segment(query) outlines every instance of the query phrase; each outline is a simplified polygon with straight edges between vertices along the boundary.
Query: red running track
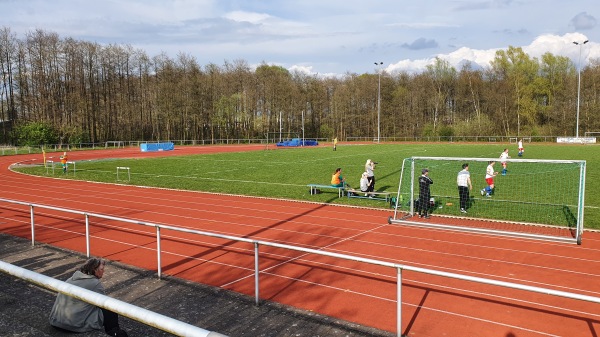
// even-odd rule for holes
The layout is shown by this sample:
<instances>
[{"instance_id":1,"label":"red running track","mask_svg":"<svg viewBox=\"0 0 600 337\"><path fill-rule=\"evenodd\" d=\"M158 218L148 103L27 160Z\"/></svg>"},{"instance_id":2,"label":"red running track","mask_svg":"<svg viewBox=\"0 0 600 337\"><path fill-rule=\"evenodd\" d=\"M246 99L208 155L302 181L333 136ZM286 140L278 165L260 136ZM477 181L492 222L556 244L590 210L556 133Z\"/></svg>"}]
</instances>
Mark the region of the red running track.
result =
<instances>
[{"instance_id":1,"label":"red running track","mask_svg":"<svg viewBox=\"0 0 600 337\"><path fill-rule=\"evenodd\" d=\"M1 198L54 206L267 241L283 243L419 267L600 297L600 233L585 231L582 246L439 230L386 223L391 211L292 201L158 189L28 176L8 171L9 163L30 160L41 161L41 155L20 155L0 158ZM600 304L579 301L403 271L402 333L409 336L489 336L512 337L543 336L600 337ZM389 331L396 331L396 271L391 269L261 246L261 298L313 311ZM232 290L254 296L253 262L253 247L247 244L163 230L162 234L162 273ZM91 250L93 255L156 271L156 242L154 229L95 218L91 223ZM77 215L37 209L36 214L36 240L85 253L83 219ZM263 145L193 147L166 152L142 153L135 149L70 152L69 159L74 161L105 157L160 156L221 151L263 150ZM30 238L29 213L25 207L1 203L0 208L0 230L5 233Z\"/></svg>"}]
</instances>

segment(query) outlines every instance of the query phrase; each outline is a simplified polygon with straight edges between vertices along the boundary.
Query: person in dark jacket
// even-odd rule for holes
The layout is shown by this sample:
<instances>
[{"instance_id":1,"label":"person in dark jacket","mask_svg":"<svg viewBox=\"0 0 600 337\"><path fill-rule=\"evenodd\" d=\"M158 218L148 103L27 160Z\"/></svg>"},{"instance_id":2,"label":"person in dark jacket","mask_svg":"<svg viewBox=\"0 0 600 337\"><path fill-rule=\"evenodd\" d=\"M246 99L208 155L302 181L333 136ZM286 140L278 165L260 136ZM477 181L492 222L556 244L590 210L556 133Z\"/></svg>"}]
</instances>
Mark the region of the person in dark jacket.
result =
<instances>
[{"instance_id":1,"label":"person in dark jacket","mask_svg":"<svg viewBox=\"0 0 600 337\"><path fill-rule=\"evenodd\" d=\"M61 293L59 293L51 310L49 321L52 326L62 329L74 332L88 332L94 330L104 330L109 336L118 337L126 337L129 335L120 328L118 321L118 315L111 311L80 300ZM68 279L66 283L73 285L102 294L106 294L100 279L104 276L105 261L97 258L90 258L87 262Z\"/></svg>"},{"instance_id":2,"label":"person in dark jacket","mask_svg":"<svg viewBox=\"0 0 600 337\"><path fill-rule=\"evenodd\" d=\"M420 217L429 218L428 212L429 208L430 198L430 185L433 184L433 180L429 176L429 171L426 167L422 170L422 174L419 178L419 199L417 207L418 212Z\"/></svg>"}]
</instances>

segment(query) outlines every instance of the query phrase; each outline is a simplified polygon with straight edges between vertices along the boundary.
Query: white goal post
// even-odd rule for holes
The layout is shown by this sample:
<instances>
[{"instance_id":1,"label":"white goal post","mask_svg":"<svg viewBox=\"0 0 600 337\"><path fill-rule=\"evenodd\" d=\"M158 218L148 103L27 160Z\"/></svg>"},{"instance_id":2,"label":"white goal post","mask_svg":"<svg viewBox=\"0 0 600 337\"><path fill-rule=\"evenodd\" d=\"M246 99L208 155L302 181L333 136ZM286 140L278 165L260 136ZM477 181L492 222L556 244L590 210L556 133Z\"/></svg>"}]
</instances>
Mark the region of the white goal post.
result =
<instances>
[{"instance_id":1,"label":"white goal post","mask_svg":"<svg viewBox=\"0 0 600 337\"><path fill-rule=\"evenodd\" d=\"M503 165L499 158L414 157L404 159L402 166L394 213L388 220L389 224L394 223L496 235L522 237L550 241L557 241L581 244L583 229L586 162L581 160L561 160L505 159L507 173L502 175ZM414 218L419 197L419 177L423 168L429 169L429 177L435 182L430 186L432 199L430 204L426 206L432 215L430 219ZM457 182L457 175L464 163L468 164L471 181L473 187L466 202L466 213L461 211ZM487 167L492 160L494 171L498 173L494 179L494 187L489 197L484 189L488 186L485 177Z\"/></svg>"},{"instance_id":2,"label":"white goal post","mask_svg":"<svg viewBox=\"0 0 600 337\"><path fill-rule=\"evenodd\" d=\"M105 148L113 147L118 148L124 148L124 141L106 141L105 144Z\"/></svg>"},{"instance_id":3,"label":"white goal post","mask_svg":"<svg viewBox=\"0 0 600 337\"><path fill-rule=\"evenodd\" d=\"M509 137L509 143L512 144L517 144L519 139L520 139L525 143L531 143L531 137Z\"/></svg>"}]
</instances>

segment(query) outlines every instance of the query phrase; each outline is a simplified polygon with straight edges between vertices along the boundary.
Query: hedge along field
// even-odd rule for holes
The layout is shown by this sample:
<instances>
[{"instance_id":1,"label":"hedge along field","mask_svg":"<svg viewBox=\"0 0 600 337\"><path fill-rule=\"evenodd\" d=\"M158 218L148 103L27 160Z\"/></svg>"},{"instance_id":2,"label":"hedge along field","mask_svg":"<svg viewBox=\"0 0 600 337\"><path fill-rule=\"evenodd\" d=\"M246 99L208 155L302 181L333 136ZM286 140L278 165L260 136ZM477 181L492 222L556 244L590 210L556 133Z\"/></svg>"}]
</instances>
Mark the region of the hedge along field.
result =
<instances>
[{"instance_id":1,"label":"hedge along field","mask_svg":"<svg viewBox=\"0 0 600 337\"><path fill-rule=\"evenodd\" d=\"M282 148L261 151L138 159L109 159L94 161L76 161L76 175L71 171L65 175L56 168L54 175L70 179L97 181L200 191L291 199L384 208L389 208L389 204L377 200L338 198L336 190L323 190L322 194L310 195L307 185L311 183L329 185L332 174L337 167L342 168L342 174L351 187L357 187L367 159L378 162L375 172L376 180L376 190L397 193L403 159L415 156L450 157L498 158L504 148L509 148L511 157L517 158L516 144L423 143L398 143L400 144L338 145L337 151L332 151L331 147ZM587 160L584 227L600 229L600 196L596 193L600 187L600 148L595 145L525 144L525 159ZM485 169L472 169L473 196L479 196L479 190L485 186ZM41 167L20 167L18 171L39 175L52 175L52 171ZM443 172L447 179L454 179L460 169L460 162L456 162L456 167L448 168L453 173ZM122 170L116 180L116 167L130 167L131 180L127 182L127 172ZM429 175L435 180L442 175L433 168ZM501 166L499 162L495 166L496 171L501 171ZM435 183L432 187L432 194L436 194ZM532 194L537 188L532 186Z\"/></svg>"}]
</instances>

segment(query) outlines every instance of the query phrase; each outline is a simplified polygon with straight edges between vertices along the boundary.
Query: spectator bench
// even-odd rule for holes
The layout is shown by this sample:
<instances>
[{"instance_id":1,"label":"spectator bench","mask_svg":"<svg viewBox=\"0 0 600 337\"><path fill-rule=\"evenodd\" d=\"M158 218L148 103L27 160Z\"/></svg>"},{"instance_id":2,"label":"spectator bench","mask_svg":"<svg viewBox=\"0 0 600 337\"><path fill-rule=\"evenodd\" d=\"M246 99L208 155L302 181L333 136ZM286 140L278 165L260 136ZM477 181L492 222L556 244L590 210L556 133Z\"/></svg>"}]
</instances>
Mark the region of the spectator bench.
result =
<instances>
[{"instance_id":1,"label":"spectator bench","mask_svg":"<svg viewBox=\"0 0 600 337\"><path fill-rule=\"evenodd\" d=\"M390 192L379 192L375 191L371 192L363 192L359 190L351 188L347 189L346 190L348 198L362 198L374 200L380 200L385 201L389 203L391 198L392 193ZM367 194L367 196L364 195Z\"/></svg>"},{"instance_id":2,"label":"spectator bench","mask_svg":"<svg viewBox=\"0 0 600 337\"><path fill-rule=\"evenodd\" d=\"M310 193L311 195L316 194L315 191L315 190L320 189L334 189L338 191L338 197L342 197L344 193L345 187L335 187L331 185L310 184L309 184L307 185L310 189Z\"/></svg>"}]
</instances>

